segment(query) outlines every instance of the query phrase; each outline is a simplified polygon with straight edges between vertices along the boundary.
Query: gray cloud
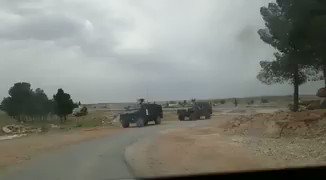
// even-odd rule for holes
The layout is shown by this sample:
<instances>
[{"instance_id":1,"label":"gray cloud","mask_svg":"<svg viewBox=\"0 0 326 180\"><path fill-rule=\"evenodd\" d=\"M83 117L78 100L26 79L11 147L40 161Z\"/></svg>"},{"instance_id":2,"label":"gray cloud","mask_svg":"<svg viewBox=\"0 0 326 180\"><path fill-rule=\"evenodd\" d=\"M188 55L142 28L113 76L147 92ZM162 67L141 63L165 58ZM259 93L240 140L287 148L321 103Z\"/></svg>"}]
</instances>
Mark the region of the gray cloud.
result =
<instances>
[{"instance_id":1,"label":"gray cloud","mask_svg":"<svg viewBox=\"0 0 326 180\"><path fill-rule=\"evenodd\" d=\"M41 40L55 40L63 38L74 36L80 34L86 28L84 23L69 17L54 15L44 15L42 16L35 16L30 18L22 19L21 21L10 24L7 24L0 29L0 38L16 40L26 40L30 39Z\"/></svg>"},{"instance_id":2,"label":"gray cloud","mask_svg":"<svg viewBox=\"0 0 326 180\"><path fill-rule=\"evenodd\" d=\"M21 81L31 82L34 88L39 87L44 89L50 97L58 88L62 88L71 93L74 98L86 102L129 101L133 101L137 98L146 96L146 90L150 100L231 97L290 94L292 89L289 85L264 86L256 78L259 68L258 61L271 59L274 50L260 40L256 31L264 25L259 13L259 8L267 4L270 0L257 0L253 1L243 0L160 0L156 1L148 0L123 0L119 1L111 0L1 0L0 5L0 52L1 56L0 61L0 96L6 96L9 88L14 82ZM317 82L302 87L302 93L313 93L321 84Z\"/></svg>"}]
</instances>

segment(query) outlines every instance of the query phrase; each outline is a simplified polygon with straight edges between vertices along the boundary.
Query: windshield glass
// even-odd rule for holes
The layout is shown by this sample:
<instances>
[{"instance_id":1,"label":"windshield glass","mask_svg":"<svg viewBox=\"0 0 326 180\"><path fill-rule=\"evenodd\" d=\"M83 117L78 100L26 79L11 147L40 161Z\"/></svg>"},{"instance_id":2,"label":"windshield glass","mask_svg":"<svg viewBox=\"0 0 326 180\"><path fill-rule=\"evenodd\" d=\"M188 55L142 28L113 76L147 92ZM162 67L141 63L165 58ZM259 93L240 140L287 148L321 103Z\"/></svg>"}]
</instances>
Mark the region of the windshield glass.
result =
<instances>
[{"instance_id":1,"label":"windshield glass","mask_svg":"<svg viewBox=\"0 0 326 180\"><path fill-rule=\"evenodd\" d=\"M0 179L111 179L204 174L326 165L326 53L326 1L317 0L137 0L0 0L0 7Z\"/></svg>"}]
</instances>

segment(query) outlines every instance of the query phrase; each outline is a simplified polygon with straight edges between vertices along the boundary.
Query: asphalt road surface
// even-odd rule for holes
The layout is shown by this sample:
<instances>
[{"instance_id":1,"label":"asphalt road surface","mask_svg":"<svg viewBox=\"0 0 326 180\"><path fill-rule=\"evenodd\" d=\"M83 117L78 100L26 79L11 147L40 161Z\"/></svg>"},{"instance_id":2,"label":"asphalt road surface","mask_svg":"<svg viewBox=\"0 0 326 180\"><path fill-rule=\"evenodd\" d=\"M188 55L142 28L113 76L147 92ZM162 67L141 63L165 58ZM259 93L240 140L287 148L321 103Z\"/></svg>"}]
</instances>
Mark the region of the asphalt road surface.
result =
<instances>
[{"instance_id":1,"label":"asphalt road surface","mask_svg":"<svg viewBox=\"0 0 326 180\"><path fill-rule=\"evenodd\" d=\"M49 179L47 180L77 179L81 180L86 179L130 179L134 178L133 174L125 161L124 154L125 148L144 137L155 137L161 129L162 130L172 128L197 126L199 122L208 122L206 121L194 121L190 122L172 122L157 126L150 126L143 128L131 128L124 132L98 139L81 143L82 144L72 145L57 151L42 154L20 165L11 167L0 173L0 179L7 179L14 180L18 179L31 180L40 180Z\"/></svg>"}]
</instances>

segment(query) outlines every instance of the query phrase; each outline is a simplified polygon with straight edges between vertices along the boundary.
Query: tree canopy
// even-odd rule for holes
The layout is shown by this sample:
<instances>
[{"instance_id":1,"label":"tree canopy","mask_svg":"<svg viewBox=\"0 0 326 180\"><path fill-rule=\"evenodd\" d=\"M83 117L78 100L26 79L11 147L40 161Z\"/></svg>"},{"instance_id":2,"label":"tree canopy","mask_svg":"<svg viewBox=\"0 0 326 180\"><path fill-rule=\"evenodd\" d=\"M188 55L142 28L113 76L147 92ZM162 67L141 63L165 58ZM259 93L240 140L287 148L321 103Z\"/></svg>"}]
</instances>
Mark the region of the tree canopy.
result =
<instances>
[{"instance_id":1,"label":"tree canopy","mask_svg":"<svg viewBox=\"0 0 326 180\"><path fill-rule=\"evenodd\" d=\"M10 116L20 121L24 121L30 119L46 119L50 113L58 115L61 119L66 117L67 115L72 113L73 108L79 106L73 102L69 94L65 93L62 89L59 89L56 95L54 95L53 100L50 100L42 89L38 88L34 91L29 83L23 82L15 83L13 87L10 88L8 92L9 96L4 98L1 103L1 109L5 112Z\"/></svg>"},{"instance_id":2,"label":"tree canopy","mask_svg":"<svg viewBox=\"0 0 326 180\"><path fill-rule=\"evenodd\" d=\"M45 118L51 111L52 102L48 98L42 89L38 88L34 91L31 88L31 84L24 82L19 83L15 83L13 87L10 88L8 92L10 96L3 99L1 103L2 108L8 115L13 117L19 120L24 120L27 118Z\"/></svg>"},{"instance_id":3,"label":"tree canopy","mask_svg":"<svg viewBox=\"0 0 326 180\"><path fill-rule=\"evenodd\" d=\"M63 117L65 121L67 116L67 115L72 113L73 109L76 107L78 107L78 104L74 104L72 100L70 95L69 94L64 92L63 89L58 89L57 93L53 96L54 102L54 110L55 114L59 116L62 121L62 119Z\"/></svg>"},{"instance_id":4,"label":"tree canopy","mask_svg":"<svg viewBox=\"0 0 326 180\"><path fill-rule=\"evenodd\" d=\"M320 64L321 61L316 61L322 56L317 54L317 45L320 40L313 38L317 35L312 35L312 31L316 31L316 27L312 26L315 17L321 17L324 11L325 3L319 0L278 0L274 3L270 3L267 7L261 7L261 14L265 23L266 28L258 30L258 33L263 41L275 48L274 59L273 61L267 61L265 60L260 62L262 69L257 76L260 81L266 84L281 83L287 82L294 85L294 111L298 111L299 86L308 80L318 80L318 72L320 69L317 64Z\"/></svg>"}]
</instances>

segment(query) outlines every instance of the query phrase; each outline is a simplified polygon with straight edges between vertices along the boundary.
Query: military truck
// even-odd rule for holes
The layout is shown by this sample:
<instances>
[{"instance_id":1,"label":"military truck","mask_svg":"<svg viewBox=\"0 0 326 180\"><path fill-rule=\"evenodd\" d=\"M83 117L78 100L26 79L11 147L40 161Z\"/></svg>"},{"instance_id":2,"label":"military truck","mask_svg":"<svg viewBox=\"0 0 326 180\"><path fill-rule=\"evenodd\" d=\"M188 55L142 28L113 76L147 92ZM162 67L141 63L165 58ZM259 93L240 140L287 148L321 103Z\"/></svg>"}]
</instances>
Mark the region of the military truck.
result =
<instances>
[{"instance_id":1,"label":"military truck","mask_svg":"<svg viewBox=\"0 0 326 180\"><path fill-rule=\"evenodd\" d=\"M190 120L197 120L201 118L203 115L205 118L206 119L210 119L212 114L212 105L208 102L195 102L192 106L191 108L185 109L181 109L177 110L178 118L180 121L184 121L187 117Z\"/></svg>"},{"instance_id":2,"label":"military truck","mask_svg":"<svg viewBox=\"0 0 326 180\"><path fill-rule=\"evenodd\" d=\"M120 115L120 121L122 125L123 128L127 128L129 127L131 123L136 123L137 127L142 127L146 126L149 122L154 121L156 125L157 124L160 124L163 117L162 105L147 103L143 103L141 104L140 104L138 109L133 111L128 112L121 114Z\"/></svg>"},{"instance_id":3,"label":"military truck","mask_svg":"<svg viewBox=\"0 0 326 180\"><path fill-rule=\"evenodd\" d=\"M83 106L85 107L80 107L73 109L73 114L72 112L73 116L79 117L80 116L86 116L88 113L87 107Z\"/></svg>"}]
</instances>

